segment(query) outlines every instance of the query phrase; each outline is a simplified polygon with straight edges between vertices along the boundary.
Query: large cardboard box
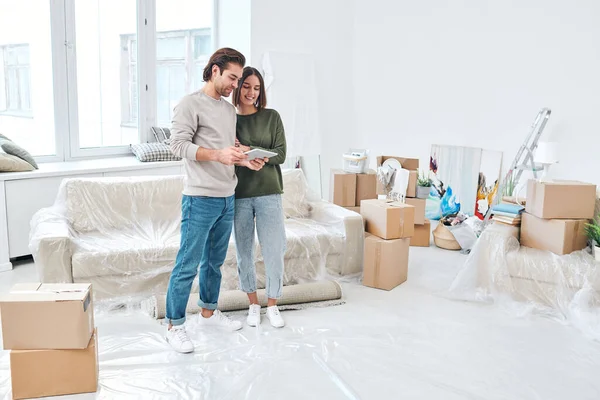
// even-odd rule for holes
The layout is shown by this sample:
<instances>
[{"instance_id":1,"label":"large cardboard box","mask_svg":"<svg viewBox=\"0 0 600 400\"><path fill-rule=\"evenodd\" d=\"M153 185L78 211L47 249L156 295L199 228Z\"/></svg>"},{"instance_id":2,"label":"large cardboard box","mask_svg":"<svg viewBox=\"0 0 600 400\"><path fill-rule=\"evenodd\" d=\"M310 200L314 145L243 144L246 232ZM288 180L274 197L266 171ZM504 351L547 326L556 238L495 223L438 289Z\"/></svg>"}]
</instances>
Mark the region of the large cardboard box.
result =
<instances>
[{"instance_id":1,"label":"large cardboard box","mask_svg":"<svg viewBox=\"0 0 600 400\"><path fill-rule=\"evenodd\" d=\"M2 325L3 346L5 350L64 349L86 349L94 330L94 321L91 284L54 284L24 283L15 285L8 294L0 297L0 310Z\"/></svg>"},{"instance_id":2,"label":"large cardboard box","mask_svg":"<svg viewBox=\"0 0 600 400\"><path fill-rule=\"evenodd\" d=\"M385 200L365 200L361 202L361 214L366 223L366 231L383 239L395 239L411 237L414 233L414 216L415 208L411 205L394 202L389 202Z\"/></svg>"},{"instance_id":3,"label":"large cardboard box","mask_svg":"<svg viewBox=\"0 0 600 400\"><path fill-rule=\"evenodd\" d=\"M424 225L415 225L414 234L410 239L410 246L419 247L430 247L431 235L431 226L430 221L426 219Z\"/></svg>"},{"instance_id":4,"label":"large cardboard box","mask_svg":"<svg viewBox=\"0 0 600 400\"><path fill-rule=\"evenodd\" d=\"M377 156L377 167L380 167L386 160L391 158L399 161L403 169L411 170L416 171L419 169L419 159L399 157L393 156ZM383 185L377 180L377 194L382 195L386 194L384 190ZM416 186L415 188L415 197L416 195ZM408 189L407 191L407 197L408 195ZM409 184L410 187L410 181Z\"/></svg>"},{"instance_id":5,"label":"large cardboard box","mask_svg":"<svg viewBox=\"0 0 600 400\"><path fill-rule=\"evenodd\" d=\"M377 199L377 183L378 181L376 173L374 170L369 170L365 173L356 175L356 201L355 205L360 206L362 200Z\"/></svg>"},{"instance_id":6,"label":"large cardboard box","mask_svg":"<svg viewBox=\"0 0 600 400\"><path fill-rule=\"evenodd\" d=\"M521 245L542 250L547 250L559 255L569 254L571 252L583 249L587 246L587 238L585 234L585 225L590 220L580 219L542 219L527 213L523 213L522 218L520 240Z\"/></svg>"},{"instance_id":7,"label":"large cardboard box","mask_svg":"<svg viewBox=\"0 0 600 400\"><path fill-rule=\"evenodd\" d=\"M10 354L10 360L12 391L14 399L34 398L51 396L90 393L96 392L98 385L98 366L97 333L94 332L85 349L59 350L13 350Z\"/></svg>"},{"instance_id":8,"label":"large cardboard box","mask_svg":"<svg viewBox=\"0 0 600 400\"><path fill-rule=\"evenodd\" d=\"M564 181L540 182L533 180L529 180L527 188L526 212L539 218L550 219L590 219L594 218L594 212L596 197L596 185L574 181Z\"/></svg>"},{"instance_id":9,"label":"large cardboard box","mask_svg":"<svg viewBox=\"0 0 600 400\"><path fill-rule=\"evenodd\" d=\"M416 197L417 185L418 175L418 171L414 170L410 170L412 171L409 171L409 180L407 188L406 197L410 198L414 198Z\"/></svg>"},{"instance_id":10,"label":"large cardboard box","mask_svg":"<svg viewBox=\"0 0 600 400\"><path fill-rule=\"evenodd\" d=\"M401 284L407 280L410 238L390 240L385 240L372 235L366 234L365 239L364 255L363 278L363 285L386 290L390 290Z\"/></svg>"},{"instance_id":11,"label":"large cardboard box","mask_svg":"<svg viewBox=\"0 0 600 400\"><path fill-rule=\"evenodd\" d=\"M349 210L360 214L360 207L344 207L344 208Z\"/></svg>"},{"instance_id":12,"label":"large cardboard box","mask_svg":"<svg viewBox=\"0 0 600 400\"><path fill-rule=\"evenodd\" d=\"M415 212L414 221L415 225L424 225L426 220L425 216L426 208L426 199L406 198L405 203L411 205L415 207Z\"/></svg>"},{"instance_id":13,"label":"large cardboard box","mask_svg":"<svg viewBox=\"0 0 600 400\"><path fill-rule=\"evenodd\" d=\"M352 207L356 206L356 190L357 181L356 174L352 173L348 173L342 170L336 169L332 169L331 173L330 190L331 194L330 197L330 201L334 204L344 207Z\"/></svg>"}]
</instances>

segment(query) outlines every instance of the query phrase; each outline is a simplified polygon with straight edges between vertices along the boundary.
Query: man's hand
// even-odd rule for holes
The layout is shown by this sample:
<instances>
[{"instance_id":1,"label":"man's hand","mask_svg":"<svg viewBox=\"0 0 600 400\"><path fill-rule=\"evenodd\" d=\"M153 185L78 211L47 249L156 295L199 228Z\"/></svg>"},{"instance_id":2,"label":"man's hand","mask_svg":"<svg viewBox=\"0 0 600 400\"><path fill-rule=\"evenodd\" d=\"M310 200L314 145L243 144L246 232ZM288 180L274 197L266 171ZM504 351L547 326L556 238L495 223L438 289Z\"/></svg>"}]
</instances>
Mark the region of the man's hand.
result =
<instances>
[{"instance_id":1,"label":"man's hand","mask_svg":"<svg viewBox=\"0 0 600 400\"><path fill-rule=\"evenodd\" d=\"M259 171L264 165L264 160L262 159L255 159L251 160L245 160L238 164L241 166L246 167L250 169L255 171Z\"/></svg>"},{"instance_id":2,"label":"man's hand","mask_svg":"<svg viewBox=\"0 0 600 400\"><path fill-rule=\"evenodd\" d=\"M217 161L221 163L226 165L230 165L239 164L247 159L247 155L243 154L239 147L230 147L218 150L217 157Z\"/></svg>"}]
</instances>

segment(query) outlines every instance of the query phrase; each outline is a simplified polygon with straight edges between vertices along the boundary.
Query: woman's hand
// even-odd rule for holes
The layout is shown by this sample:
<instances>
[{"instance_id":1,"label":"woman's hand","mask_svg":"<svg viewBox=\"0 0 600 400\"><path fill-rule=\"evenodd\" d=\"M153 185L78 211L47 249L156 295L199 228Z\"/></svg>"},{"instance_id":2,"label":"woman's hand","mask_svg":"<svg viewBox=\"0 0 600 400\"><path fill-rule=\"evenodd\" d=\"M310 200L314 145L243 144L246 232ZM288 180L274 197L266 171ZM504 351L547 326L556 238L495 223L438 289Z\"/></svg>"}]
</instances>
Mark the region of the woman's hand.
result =
<instances>
[{"instance_id":1,"label":"woman's hand","mask_svg":"<svg viewBox=\"0 0 600 400\"><path fill-rule=\"evenodd\" d=\"M263 159L255 159L251 160L244 160L237 165L245 167L255 171L259 171L263 167L265 163Z\"/></svg>"},{"instance_id":2,"label":"woman's hand","mask_svg":"<svg viewBox=\"0 0 600 400\"><path fill-rule=\"evenodd\" d=\"M251 150L252 149L248 146L242 145L236 137L235 142L235 147L238 147L242 152L246 152Z\"/></svg>"}]
</instances>

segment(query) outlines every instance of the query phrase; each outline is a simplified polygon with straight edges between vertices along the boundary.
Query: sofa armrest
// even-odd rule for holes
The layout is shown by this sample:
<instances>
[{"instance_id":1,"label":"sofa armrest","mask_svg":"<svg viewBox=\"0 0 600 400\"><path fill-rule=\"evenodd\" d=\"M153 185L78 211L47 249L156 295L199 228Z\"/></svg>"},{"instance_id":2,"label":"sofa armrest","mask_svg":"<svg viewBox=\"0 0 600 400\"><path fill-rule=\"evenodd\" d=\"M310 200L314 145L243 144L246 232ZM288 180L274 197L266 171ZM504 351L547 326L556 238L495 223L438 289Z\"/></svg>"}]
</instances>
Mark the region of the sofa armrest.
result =
<instances>
[{"instance_id":1,"label":"sofa armrest","mask_svg":"<svg viewBox=\"0 0 600 400\"><path fill-rule=\"evenodd\" d=\"M51 208L48 208L39 210L32 218L29 244L29 248L32 253L41 283L69 283L73 282L71 258L72 252L72 240L71 231L67 220Z\"/></svg>"},{"instance_id":2,"label":"sofa armrest","mask_svg":"<svg viewBox=\"0 0 600 400\"><path fill-rule=\"evenodd\" d=\"M339 273L344 276L362 273L363 267L364 237L364 221L360 214L328 202L321 201L312 203L311 202L312 210L310 218L318 222L323 225L330 225L332 229L340 231L345 237L343 254Z\"/></svg>"}]
</instances>

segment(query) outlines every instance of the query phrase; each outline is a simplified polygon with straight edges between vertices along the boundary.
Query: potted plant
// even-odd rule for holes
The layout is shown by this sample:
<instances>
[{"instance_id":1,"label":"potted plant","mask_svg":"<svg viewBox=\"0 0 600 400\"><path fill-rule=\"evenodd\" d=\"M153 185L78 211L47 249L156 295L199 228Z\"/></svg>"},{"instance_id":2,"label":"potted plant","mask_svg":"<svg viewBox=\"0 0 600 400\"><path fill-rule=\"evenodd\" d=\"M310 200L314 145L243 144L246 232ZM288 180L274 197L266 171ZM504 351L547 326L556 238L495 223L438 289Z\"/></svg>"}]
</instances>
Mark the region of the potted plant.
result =
<instances>
[{"instance_id":1,"label":"potted plant","mask_svg":"<svg viewBox=\"0 0 600 400\"><path fill-rule=\"evenodd\" d=\"M423 172L420 173L417 179L417 191L416 196L420 199L425 199L429 197L430 190L433 183L431 178Z\"/></svg>"},{"instance_id":2,"label":"potted plant","mask_svg":"<svg viewBox=\"0 0 600 400\"><path fill-rule=\"evenodd\" d=\"M591 222L593 223L586 224L585 230L586 230L587 237L591 240L592 244L592 251L596 260L600 262L600 224L596 221ZM600 220L600 215L599 218Z\"/></svg>"}]
</instances>

